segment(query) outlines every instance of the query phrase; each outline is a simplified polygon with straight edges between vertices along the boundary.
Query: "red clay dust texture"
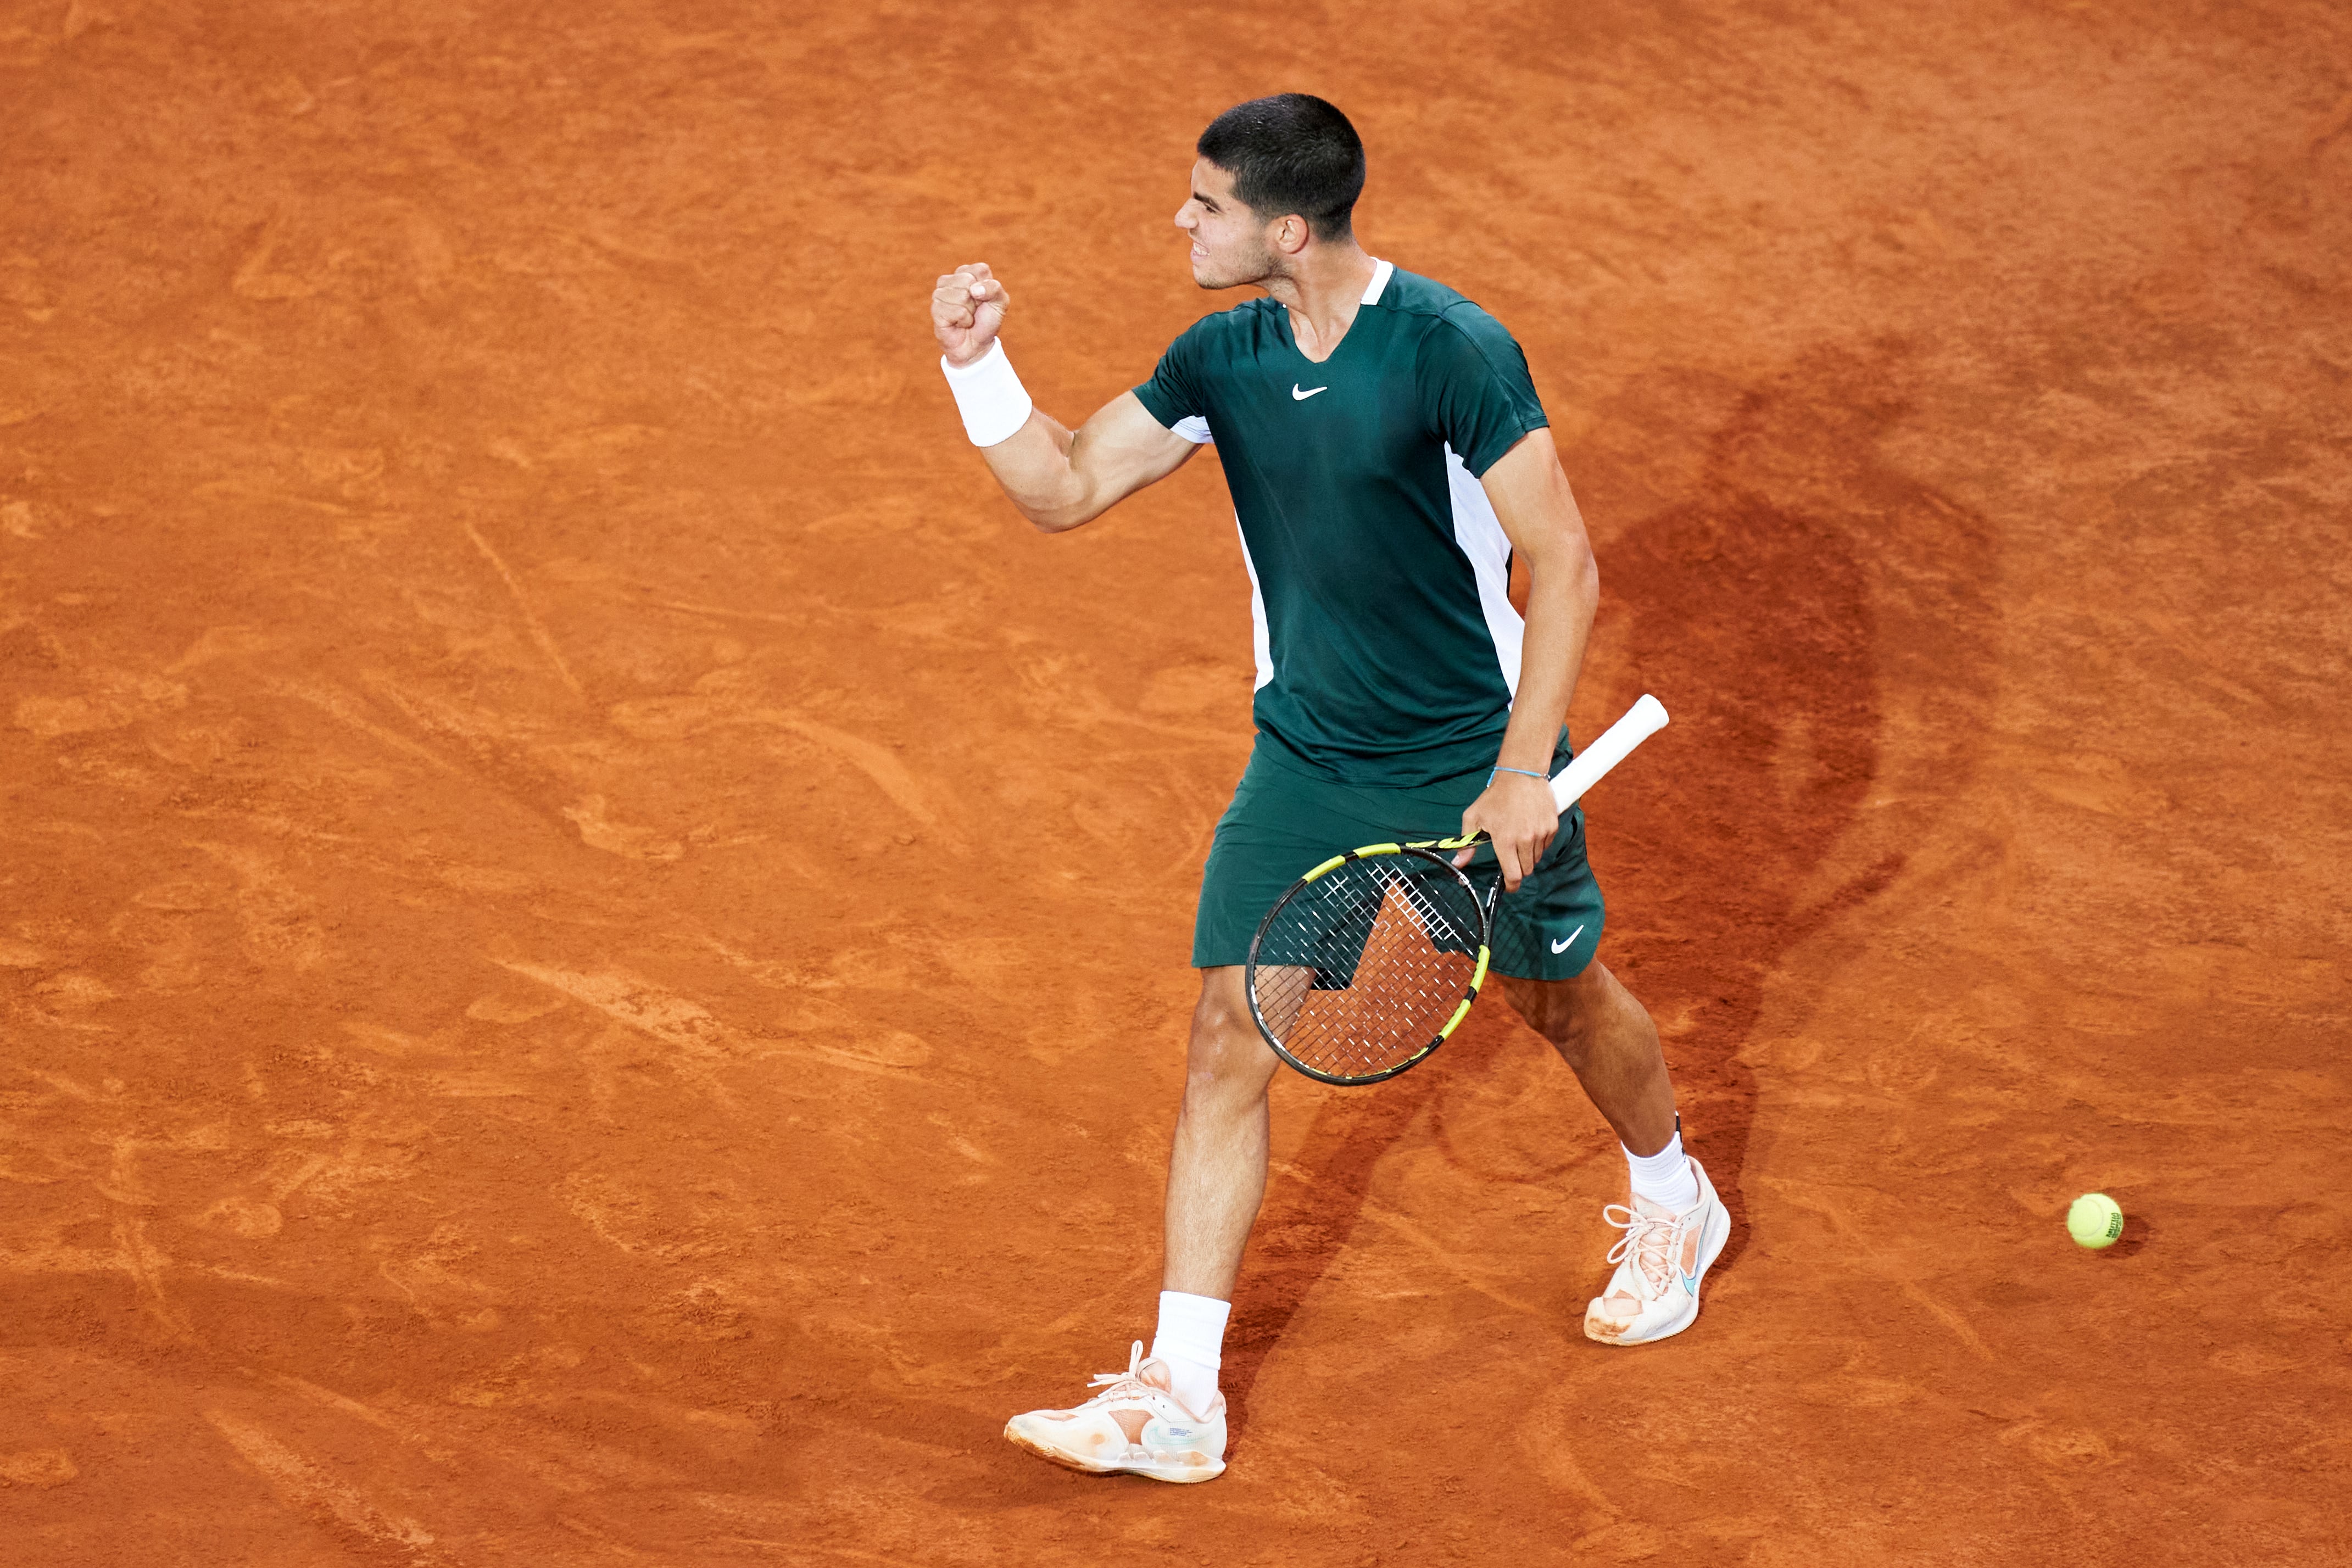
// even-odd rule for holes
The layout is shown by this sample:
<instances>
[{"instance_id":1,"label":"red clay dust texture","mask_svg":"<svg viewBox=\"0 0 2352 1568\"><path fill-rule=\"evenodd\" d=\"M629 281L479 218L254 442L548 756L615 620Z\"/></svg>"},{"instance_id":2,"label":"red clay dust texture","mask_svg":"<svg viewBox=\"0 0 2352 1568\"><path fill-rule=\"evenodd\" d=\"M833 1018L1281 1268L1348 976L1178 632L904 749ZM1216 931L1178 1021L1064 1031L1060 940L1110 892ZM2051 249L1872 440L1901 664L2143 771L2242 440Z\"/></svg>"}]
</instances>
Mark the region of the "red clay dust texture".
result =
<instances>
[{"instance_id":1,"label":"red clay dust texture","mask_svg":"<svg viewBox=\"0 0 2352 1568\"><path fill-rule=\"evenodd\" d=\"M1178 15L1143 5L40 2L0 5L0 1552L8 1564L568 1564L2313 1563L2347 1560L2347 410L2352 407L2352 14L2330 4L1288 6ZM1076 1401L1150 1324L1199 864L1249 742L1248 591L1213 458L1073 538L1037 538L998 497L940 384L923 311L936 273L984 258L1014 291L1008 342L1041 402L1073 421L1134 382L1202 310L1171 226L1199 127L1232 101L1293 88L1339 101L1369 141L1368 248L1479 299L1524 342L1598 544L1605 603L1573 719L1586 735L1650 689L1676 718L1589 801L1613 963L1658 1014L1690 1133L1738 1221L1693 1332L1631 1352L1581 1339L1622 1167L1564 1067L1492 1002L1425 1065L1378 1090L1277 1083L1275 1177L1228 1342L1232 1472L1193 1490L1064 1473L998 1440L1009 1413ZM2096 1187L2131 1217L2115 1249L2079 1251L2061 1216Z\"/></svg>"}]
</instances>

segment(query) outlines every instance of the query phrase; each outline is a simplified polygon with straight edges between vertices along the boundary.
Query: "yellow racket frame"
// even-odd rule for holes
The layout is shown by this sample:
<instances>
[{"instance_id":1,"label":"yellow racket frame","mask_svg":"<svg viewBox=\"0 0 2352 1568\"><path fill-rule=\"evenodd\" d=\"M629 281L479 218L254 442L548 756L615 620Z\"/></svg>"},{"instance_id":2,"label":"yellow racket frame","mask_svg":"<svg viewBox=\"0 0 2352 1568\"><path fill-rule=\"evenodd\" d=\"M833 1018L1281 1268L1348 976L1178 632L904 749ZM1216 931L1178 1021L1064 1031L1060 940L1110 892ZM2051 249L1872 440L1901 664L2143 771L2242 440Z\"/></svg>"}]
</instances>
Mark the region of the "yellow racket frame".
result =
<instances>
[{"instance_id":1,"label":"yellow racket frame","mask_svg":"<svg viewBox=\"0 0 2352 1568\"><path fill-rule=\"evenodd\" d=\"M1253 938L1245 973L1245 990L1252 1017L1266 1044L1287 1064L1309 1078L1339 1086L1361 1086L1385 1081L1418 1063L1442 1045L1461 1024L1479 995L1490 966L1493 896L1476 899L1481 916L1480 939L1473 972L1457 1009L1427 1043L1402 1061L1370 1074L1336 1074L1309 1064L1292 1053L1267 1026L1258 1002L1255 980L1258 943L1276 915L1301 890L1350 862L1413 852L1437 861L1461 874L1440 852L1473 847L1486 841L1484 834L1446 839L1368 845L1332 857L1307 872L1267 913Z\"/></svg>"}]
</instances>

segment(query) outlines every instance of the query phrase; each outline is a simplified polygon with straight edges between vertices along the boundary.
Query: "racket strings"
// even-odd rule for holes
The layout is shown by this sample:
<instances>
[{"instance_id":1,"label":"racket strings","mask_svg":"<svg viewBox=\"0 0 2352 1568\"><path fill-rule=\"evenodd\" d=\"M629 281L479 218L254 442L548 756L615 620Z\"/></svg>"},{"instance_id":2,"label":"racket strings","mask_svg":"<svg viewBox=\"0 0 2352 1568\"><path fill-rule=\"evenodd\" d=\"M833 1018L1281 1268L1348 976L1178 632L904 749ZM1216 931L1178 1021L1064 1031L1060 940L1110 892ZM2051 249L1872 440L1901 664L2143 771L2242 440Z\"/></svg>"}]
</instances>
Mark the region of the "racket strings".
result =
<instances>
[{"instance_id":1,"label":"racket strings","mask_svg":"<svg viewBox=\"0 0 2352 1568\"><path fill-rule=\"evenodd\" d=\"M1286 1051L1304 1064L1340 1077L1364 1077L1392 1069L1431 1047L1467 995L1484 935L1483 911L1449 866L1404 854L1356 860L1298 889L1260 938L1255 981L1261 1017Z\"/></svg>"}]
</instances>

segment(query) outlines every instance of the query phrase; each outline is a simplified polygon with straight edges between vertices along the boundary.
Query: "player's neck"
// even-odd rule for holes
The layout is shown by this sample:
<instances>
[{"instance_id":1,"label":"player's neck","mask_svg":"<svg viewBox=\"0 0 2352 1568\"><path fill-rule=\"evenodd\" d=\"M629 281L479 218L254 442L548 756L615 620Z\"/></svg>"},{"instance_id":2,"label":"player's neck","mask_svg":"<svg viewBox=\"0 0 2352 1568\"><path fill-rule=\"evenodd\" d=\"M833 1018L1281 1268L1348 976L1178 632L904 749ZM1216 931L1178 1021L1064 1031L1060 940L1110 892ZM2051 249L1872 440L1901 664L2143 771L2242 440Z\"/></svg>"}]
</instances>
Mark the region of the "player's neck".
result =
<instances>
[{"instance_id":1,"label":"player's neck","mask_svg":"<svg viewBox=\"0 0 2352 1568\"><path fill-rule=\"evenodd\" d=\"M1295 340L1308 358L1318 362L1331 354L1352 323L1375 271L1376 263L1351 238L1344 242L1313 245L1291 261L1282 275L1266 279L1267 293L1288 308Z\"/></svg>"}]
</instances>

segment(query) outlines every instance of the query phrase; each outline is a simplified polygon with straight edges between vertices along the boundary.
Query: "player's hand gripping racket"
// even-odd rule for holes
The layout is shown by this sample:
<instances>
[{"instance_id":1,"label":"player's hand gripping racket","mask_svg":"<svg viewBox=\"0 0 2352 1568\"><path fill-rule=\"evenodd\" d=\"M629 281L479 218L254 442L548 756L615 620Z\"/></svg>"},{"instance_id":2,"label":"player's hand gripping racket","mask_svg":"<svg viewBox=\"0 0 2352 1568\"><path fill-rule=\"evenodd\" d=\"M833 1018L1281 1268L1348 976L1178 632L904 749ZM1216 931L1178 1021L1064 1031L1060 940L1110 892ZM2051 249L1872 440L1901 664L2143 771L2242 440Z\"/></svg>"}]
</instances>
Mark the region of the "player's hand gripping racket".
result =
<instances>
[{"instance_id":1,"label":"player's hand gripping racket","mask_svg":"<svg viewBox=\"0 0 2352 1568\"><path fill-rule=\"evenodd\" d=\"M1281 1059L1310 1078L1339 1085L1371 1084L1400 1073L1433 1051L1460 1024L1485 981L1498 877L1486 877L1484 889L1453 863L1450 852L1485 841L1481 834L1407 844L1374 844L1336 856L1306 873L1265 915L1251 944L1245 976L1251 1011L1261 1033ZM1641 742L1669 721L1655 696L1646 695L1550 781L1554 799L1563 813Z\"/></svg>"}]
</instances>

